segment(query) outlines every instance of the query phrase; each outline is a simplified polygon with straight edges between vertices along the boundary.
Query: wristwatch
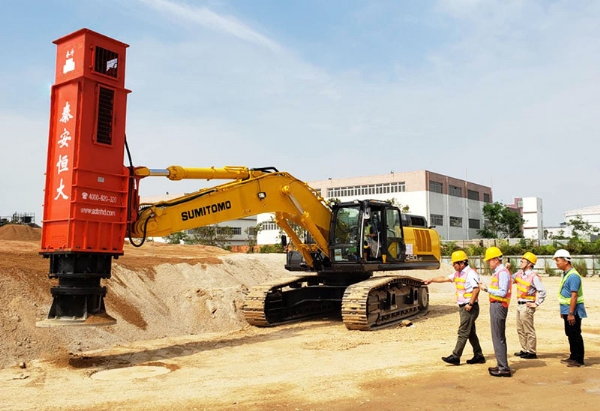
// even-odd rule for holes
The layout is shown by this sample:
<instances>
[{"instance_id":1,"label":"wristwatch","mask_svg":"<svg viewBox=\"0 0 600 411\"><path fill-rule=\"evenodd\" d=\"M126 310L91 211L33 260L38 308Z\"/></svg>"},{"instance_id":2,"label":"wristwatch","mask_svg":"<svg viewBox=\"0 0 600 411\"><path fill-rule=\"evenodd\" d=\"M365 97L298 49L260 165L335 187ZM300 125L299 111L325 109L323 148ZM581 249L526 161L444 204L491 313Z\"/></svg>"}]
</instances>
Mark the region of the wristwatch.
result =
<instances>
[{"instance_id":1,"label":"wristwatch","mask_svg":"<svg viewBox=\"0 0 600 411\"><path fill-rule=\"evenodd\" d=\"M569 315L574 315L574 312L569 312L568 316Z\"/></svg>"}]
</instances>

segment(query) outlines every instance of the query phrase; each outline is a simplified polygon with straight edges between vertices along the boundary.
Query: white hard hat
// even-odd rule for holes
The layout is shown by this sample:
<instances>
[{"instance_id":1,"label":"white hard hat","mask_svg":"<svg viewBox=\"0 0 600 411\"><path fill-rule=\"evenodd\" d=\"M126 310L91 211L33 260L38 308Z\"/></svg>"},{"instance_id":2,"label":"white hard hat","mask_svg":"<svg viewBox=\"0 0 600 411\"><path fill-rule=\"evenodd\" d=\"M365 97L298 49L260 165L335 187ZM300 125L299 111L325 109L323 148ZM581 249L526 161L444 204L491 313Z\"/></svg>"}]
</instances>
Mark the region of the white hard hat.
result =
<instances>
[{"instance_id":1,"label":"white hard hat","mask_svg":"<svg viewBox=\"0 0 600 411\"><path fill-rule=\"evenodd\" d=\"M570 252L564 249L560 249L556 251L553 257L554 260L559 257L563 258L569 261L571 260L571 257Z\"/></svg>"}]
</instances>

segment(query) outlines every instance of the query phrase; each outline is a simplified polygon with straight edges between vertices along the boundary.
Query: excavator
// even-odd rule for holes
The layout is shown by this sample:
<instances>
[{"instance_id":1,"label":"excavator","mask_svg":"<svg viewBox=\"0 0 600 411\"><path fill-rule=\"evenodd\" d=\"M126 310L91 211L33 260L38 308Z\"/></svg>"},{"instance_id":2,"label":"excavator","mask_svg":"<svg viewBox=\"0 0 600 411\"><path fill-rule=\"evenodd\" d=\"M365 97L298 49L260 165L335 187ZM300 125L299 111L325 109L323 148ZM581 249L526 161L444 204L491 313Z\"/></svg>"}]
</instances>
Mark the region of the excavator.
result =
<instances>
[{"instance_id":1,"label":"excavator","mask_svg":"<svg viewBox=\"0 0 600 411\"><path fill-rule=\"evenodd\" d=\"M87 325L109 325L117 322L105 311L106 288L99 283L110 278L112 259L122 255L125 236L134 245L141 247L147 237L156 237L264 213L274 213L276 223L284 232L282 244L292 243L284 267L296 275L251 288L245 298L243 314L250 325L271 326L339 311L348 330L372 330L390 325L427 310L429 303L428 287L418 278L378 273L421 269L438 269L440 265L440 239L432 228L411 226L398 208L389 202L374 200L358 200L329 204L308 184L272 167L252 168L237 166L194 168L171 166L163 170L133 166L124 133L125 100L129 91L124 88L124 56L127 45L87 29L83 29L55 41L58 47L57 80L52 92L49 149L47 167L41 254L50 260L49 278L58 279L58 285L51 288L53 302L48 315L38 326ZM229 180L224 183L170 200L151 203L140 203L139 187L144 178L165 177L173 181L186 179ZM130 165L122 165L126 150Z\"/></svg>"}]
</instances>

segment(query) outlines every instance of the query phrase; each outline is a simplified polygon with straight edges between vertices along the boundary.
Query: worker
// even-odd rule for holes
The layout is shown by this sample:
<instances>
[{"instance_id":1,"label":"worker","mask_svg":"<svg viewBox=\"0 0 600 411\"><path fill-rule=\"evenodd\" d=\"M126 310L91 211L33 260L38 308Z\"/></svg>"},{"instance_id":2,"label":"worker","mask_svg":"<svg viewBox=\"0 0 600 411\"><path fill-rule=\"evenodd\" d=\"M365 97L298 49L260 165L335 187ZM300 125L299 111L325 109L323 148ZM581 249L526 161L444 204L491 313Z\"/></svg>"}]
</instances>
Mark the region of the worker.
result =
<instances>
[{"instance_id":1,"label":"worker","mask_svg":"<svg viewBox=\"0 0 600 411\"><path fill-rule=\"evenodd\" d=\"M533 270L537 260L537 256L530 252L526 252L522 257L520 261L520 270L512 276L513 281L516 285L517 301L517 309L516 322L521 350L513 355L526 359L533 359L537 358L536 343L536 334L534 326L534 315L538 306L542 304L546 295L546 291L539 276Z\"/></svg>"},{"instance_id":2,"label":"worker","mask_svg":"<svg viewBox=\"0 0 600 411\"><path fill-rule=\"evenodd\" d=\"M485 253L485 260L493 272L491 282L488 288L483 282L479 283L480 290L489 292L490 310L490 321L492 338L497 366L488 368L489 374L495 377L512 377L511 371L508 365L506 337L506 321L511 295L511 277L510 273L502 263L502 253L500 249L496 247L489 247Z\"/></svg>"},{"instance_id":3,"label":"worker","mask_svg":"<svg viewBox=\"0 0 600 411\"><path fill-rule=\"evenodd\" d=\"M581 333L581 323L582 319L587 317L585 308L581 276L572 265L570 253L564 249L558 249L553 256L557 266L563 273L559 288L558 296L560 307L560 314L564 321L564 325L565 333L568 338L570 349L570 356L560 361L570 367L584 367L584 342Z\"/></svg>"},{"instance_id":4,"label":"worker","mask_svg":"<svg viewBox=\"0 0 600 411\"><path fill-rule=\"evenodd\" d=\"M364 247L365 259L370 259L368 258L376 259L380 256L378 232L377 215L373 215L372 219L365 221L364 232Z\"/></svg>"},{"instance_id":5,"label":"worker","mask_svg":"<svg viewBox=\"0 0 600 411\"><path fill-rule=\"evenodd\" d=\"M441 357L444 362L455 365L459 365L461 356L468 340L472 347L474 355L472 359L465 361L469 364L476 364L485 363L485 361L476 331L476 327L475 323L479 315L480 310L478 302L479 286L479 277L477 272L469 266L467 255L463 250L452 252L451 259L455 272L447 276L439 276L423 282L428 285L433 282L437 283L452 282L455 284L456 294L456 299L458 306L460 321L456 345L451 355L446 357Z\"/></svg>"}]
</instances>

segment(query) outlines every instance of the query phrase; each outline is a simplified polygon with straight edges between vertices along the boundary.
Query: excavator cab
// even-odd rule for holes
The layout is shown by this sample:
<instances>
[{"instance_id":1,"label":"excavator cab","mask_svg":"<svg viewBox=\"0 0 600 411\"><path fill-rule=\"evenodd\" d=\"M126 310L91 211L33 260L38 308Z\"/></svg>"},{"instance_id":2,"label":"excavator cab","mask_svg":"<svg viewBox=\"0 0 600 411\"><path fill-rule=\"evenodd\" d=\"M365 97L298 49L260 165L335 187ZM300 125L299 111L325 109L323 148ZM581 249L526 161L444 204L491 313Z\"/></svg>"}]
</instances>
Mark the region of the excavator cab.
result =
<instances>
[{"instance_id":1,"label":"excavator cab","mask_svg":"<svg viewBox=\"0 0 600 411\"><path fill-rule=\"evenodd\" d=\"M337 204L332 208L332 228L330 232L330 255L333 264L359 263L364 264L385 264L404 261L406 248L404 240L401 215L400 210L389 203L371 200L355 201Z\"/></svg>"}]
</instances>

